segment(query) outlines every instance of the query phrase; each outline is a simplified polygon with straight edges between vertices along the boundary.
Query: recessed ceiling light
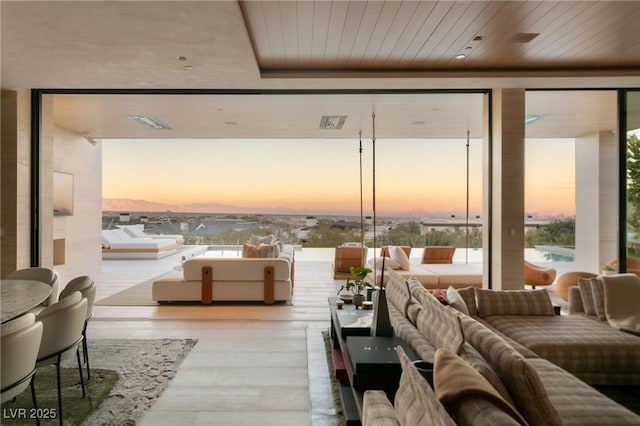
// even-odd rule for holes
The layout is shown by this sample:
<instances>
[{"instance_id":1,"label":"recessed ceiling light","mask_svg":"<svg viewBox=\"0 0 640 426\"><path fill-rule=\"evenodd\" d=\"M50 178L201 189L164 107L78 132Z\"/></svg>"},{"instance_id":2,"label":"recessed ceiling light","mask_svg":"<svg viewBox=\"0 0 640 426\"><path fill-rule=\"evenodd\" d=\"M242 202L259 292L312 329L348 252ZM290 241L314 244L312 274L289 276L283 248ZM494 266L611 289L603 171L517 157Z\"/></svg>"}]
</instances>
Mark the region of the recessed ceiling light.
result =
<instances>
[{"instance_id":1,"label":"recessed ceiling light","mask_svg":"<svg viewBox=\"0 0 640 426\"><path fill-rule=\"evenodd\" d=\"M171 128L154 117L145 115L127 115L128 118L138 123L154 129L163 129L161 130L171 129Z\"/></svg>"},{"instance_id":2,"label":"recessed ceiling light","mask_svg":"<svg viewBox=\"0 0 640 426\"><path fill-rule=\"evenodd\" d=\"M183 67L186 70L191 71L195 69L194 67L190 65L187 65Z\"/></svg>"},{"instance_id":3,"label":"recessed ceiling light","mask_svg":"<svg viewBox=\"0 0 640 426\"><path fill-rule=\"evenodd\" d=\"M466 58L466 55L462 53L459 54L454 57L457 59L462 59Z\"/></svg>"},{"instance_id":4,"label":"recessed ceiling light","mask_svg":"<svg viewBox=\"0 0 640 426\"><path fill-rule=\"evenodd\" d=\"M184 56L179 56L178 59L180 61L185 61L188 59Z\"/></svg>"},{"instance_id":5,"label":"recessed ceiling light","mask_svg":"<svg viewBox=\"0 0 640 426\"><path fill-rule=\"evenodd\" d=\"M347 117L346 115L339 115L335 116L322 116L319 128L322 129L329 129L334 130L341 129L346 121Z\"/></svg>"}]
</instances>

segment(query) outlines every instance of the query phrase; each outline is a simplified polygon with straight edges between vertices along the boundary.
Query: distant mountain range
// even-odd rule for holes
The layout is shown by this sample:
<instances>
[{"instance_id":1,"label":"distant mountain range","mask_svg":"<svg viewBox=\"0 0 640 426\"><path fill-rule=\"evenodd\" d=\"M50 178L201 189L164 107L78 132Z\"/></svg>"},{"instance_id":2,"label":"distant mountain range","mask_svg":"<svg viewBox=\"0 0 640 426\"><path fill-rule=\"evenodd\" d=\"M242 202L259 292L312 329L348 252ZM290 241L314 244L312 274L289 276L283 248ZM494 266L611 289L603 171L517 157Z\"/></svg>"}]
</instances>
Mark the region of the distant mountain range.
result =
<instances>
[{"instance_id":1,"label":"distant mountain range","mask_svg":"<svg viewBox=\"0 0 640 426\"><path fill-rule=\"evenodd\" d=\"M187 213L232 213L275 214L298 215L341 214L360 214L352 211L324 211L301 209L295 209L284 207L250 207L212 203L194 203L177 205L161 203L144 200L140 200L109 198L102 198L102 211L125 212L164 212Z\"/></svg>"}]
</instances>

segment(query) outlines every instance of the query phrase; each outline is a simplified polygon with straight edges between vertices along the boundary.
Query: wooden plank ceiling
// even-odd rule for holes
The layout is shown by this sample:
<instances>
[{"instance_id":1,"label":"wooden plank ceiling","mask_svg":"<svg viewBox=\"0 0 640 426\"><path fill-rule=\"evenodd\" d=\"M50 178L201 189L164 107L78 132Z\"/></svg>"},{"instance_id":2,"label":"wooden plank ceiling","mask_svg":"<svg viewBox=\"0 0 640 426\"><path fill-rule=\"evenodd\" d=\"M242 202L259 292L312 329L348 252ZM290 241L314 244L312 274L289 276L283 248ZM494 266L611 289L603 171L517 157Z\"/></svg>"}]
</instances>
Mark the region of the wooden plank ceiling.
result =
<instances>
[{"instance_id":1,"label":"wooden plank ceiling","mask_svg":"<svg viewBox=\"0 0 640 426\"><path fill-rule=\"evenodd\" d=\"M319 71L338 72L476 71L637 69L640 65L640 2L636 1L241 1L240 5L252 42L257 61L262 73Z\"/></svg>"}]
</instances>

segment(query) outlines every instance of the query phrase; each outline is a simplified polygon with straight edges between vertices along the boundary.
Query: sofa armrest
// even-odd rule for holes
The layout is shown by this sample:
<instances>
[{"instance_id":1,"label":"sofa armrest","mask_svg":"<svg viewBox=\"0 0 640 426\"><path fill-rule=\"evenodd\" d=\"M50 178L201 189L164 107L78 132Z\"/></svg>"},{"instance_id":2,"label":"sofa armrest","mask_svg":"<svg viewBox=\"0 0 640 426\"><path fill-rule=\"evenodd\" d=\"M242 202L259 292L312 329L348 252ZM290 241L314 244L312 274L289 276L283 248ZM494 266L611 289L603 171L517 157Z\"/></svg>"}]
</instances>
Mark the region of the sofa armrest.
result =
<instances>
[{"instance_id":1,"label":"sofa armrest","mask_svg":"<svg viewBox=\"0 0 640 426\"><path fill-rule=\"evenodd\" d=\"M394 407L389 400L384 391L374 390L369 390L364 392L363 401L363 417L362 426L401 426L396 416Z\"/></svg>"},{"instance_id":2,"label":"sofa armrest","mask_svg":"<svg viewBox=\"0 0 640 426\"><path fill-rule=\"evenodd\" d=\"M585 313L581 295L579 287L575 286L569 288L568 297L568 304L569 314L583 314Z\"/></svg>"}]
</instances>

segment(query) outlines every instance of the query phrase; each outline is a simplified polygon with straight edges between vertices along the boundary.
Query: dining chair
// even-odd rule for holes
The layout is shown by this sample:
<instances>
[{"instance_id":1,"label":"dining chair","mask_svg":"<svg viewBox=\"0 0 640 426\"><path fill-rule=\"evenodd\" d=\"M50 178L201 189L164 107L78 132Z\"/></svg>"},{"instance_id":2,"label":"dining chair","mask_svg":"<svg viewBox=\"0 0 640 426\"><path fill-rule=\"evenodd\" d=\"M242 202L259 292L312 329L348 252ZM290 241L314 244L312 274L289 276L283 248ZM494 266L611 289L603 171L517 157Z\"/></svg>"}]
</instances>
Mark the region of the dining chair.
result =
<instances>
[{"instance_id":1,"label":"dining chair","mask_svg":"<svg viewBox=\"0 0 640 426\"><path fill-rule=\"evenodd\" d=\"M83 339L82 343L83 359L87 369L87 380L90 380L90 369L86 331L88 322L92 317L96 291L96 286L93 280L87 276L80 276L71 280L60 293L60 300L64 299L74 292L79 291L83 297L87 298L87 312L82 332Z\"/></svg>"},{"instance_id":2,"label":"dining chair","mask_svg":"<svg viewBox=\"0 0 640 426\"><path fill-rule=\"evenodd\" d=\"M31 311L36 315L45 307L55 303L59 300L59 277L57 272L52 269L40 267L31 267L17 270L8 274L6 279L19 279L40 281L50 285L52 289L51 295L41 304L41 306Z\"/></svg>"},{"instance_id":3,"label":"dining chair","mask_svg":"<svg viewBox=\"0 0 640 426\"><path fill-rule=\"evenodd\" d=\"M87 310L87 299L83 297L80 292L77 291L56 303L47 307L37 316L37 320L41 321L43 325L43 334L36 364L39 367L55 364L57 371L58 399L58 413L59 425L63 424L61 381L60 376L61 361L76 353L83 397L86 396L79 349L83 338L82 332Z\"/></svg>"},{"instance_id":4,"label":"dining chair","mask_svg":"<svg viewBox=\"0 0 640 426\"><path fill-rule=\"evenodd\" d=\"M43 331L43 326L41 322L36 322L34 313L27 313L0 326L1 344L0 351L1 355L0 362L1 402L3 403L14 398L30 386L31 388L33 407L37 414L37 402L35 388L33 379L36 372L36 360L41 342ZM36 425L40 424L36 415Z\"/></svg>"}]
</instances>

